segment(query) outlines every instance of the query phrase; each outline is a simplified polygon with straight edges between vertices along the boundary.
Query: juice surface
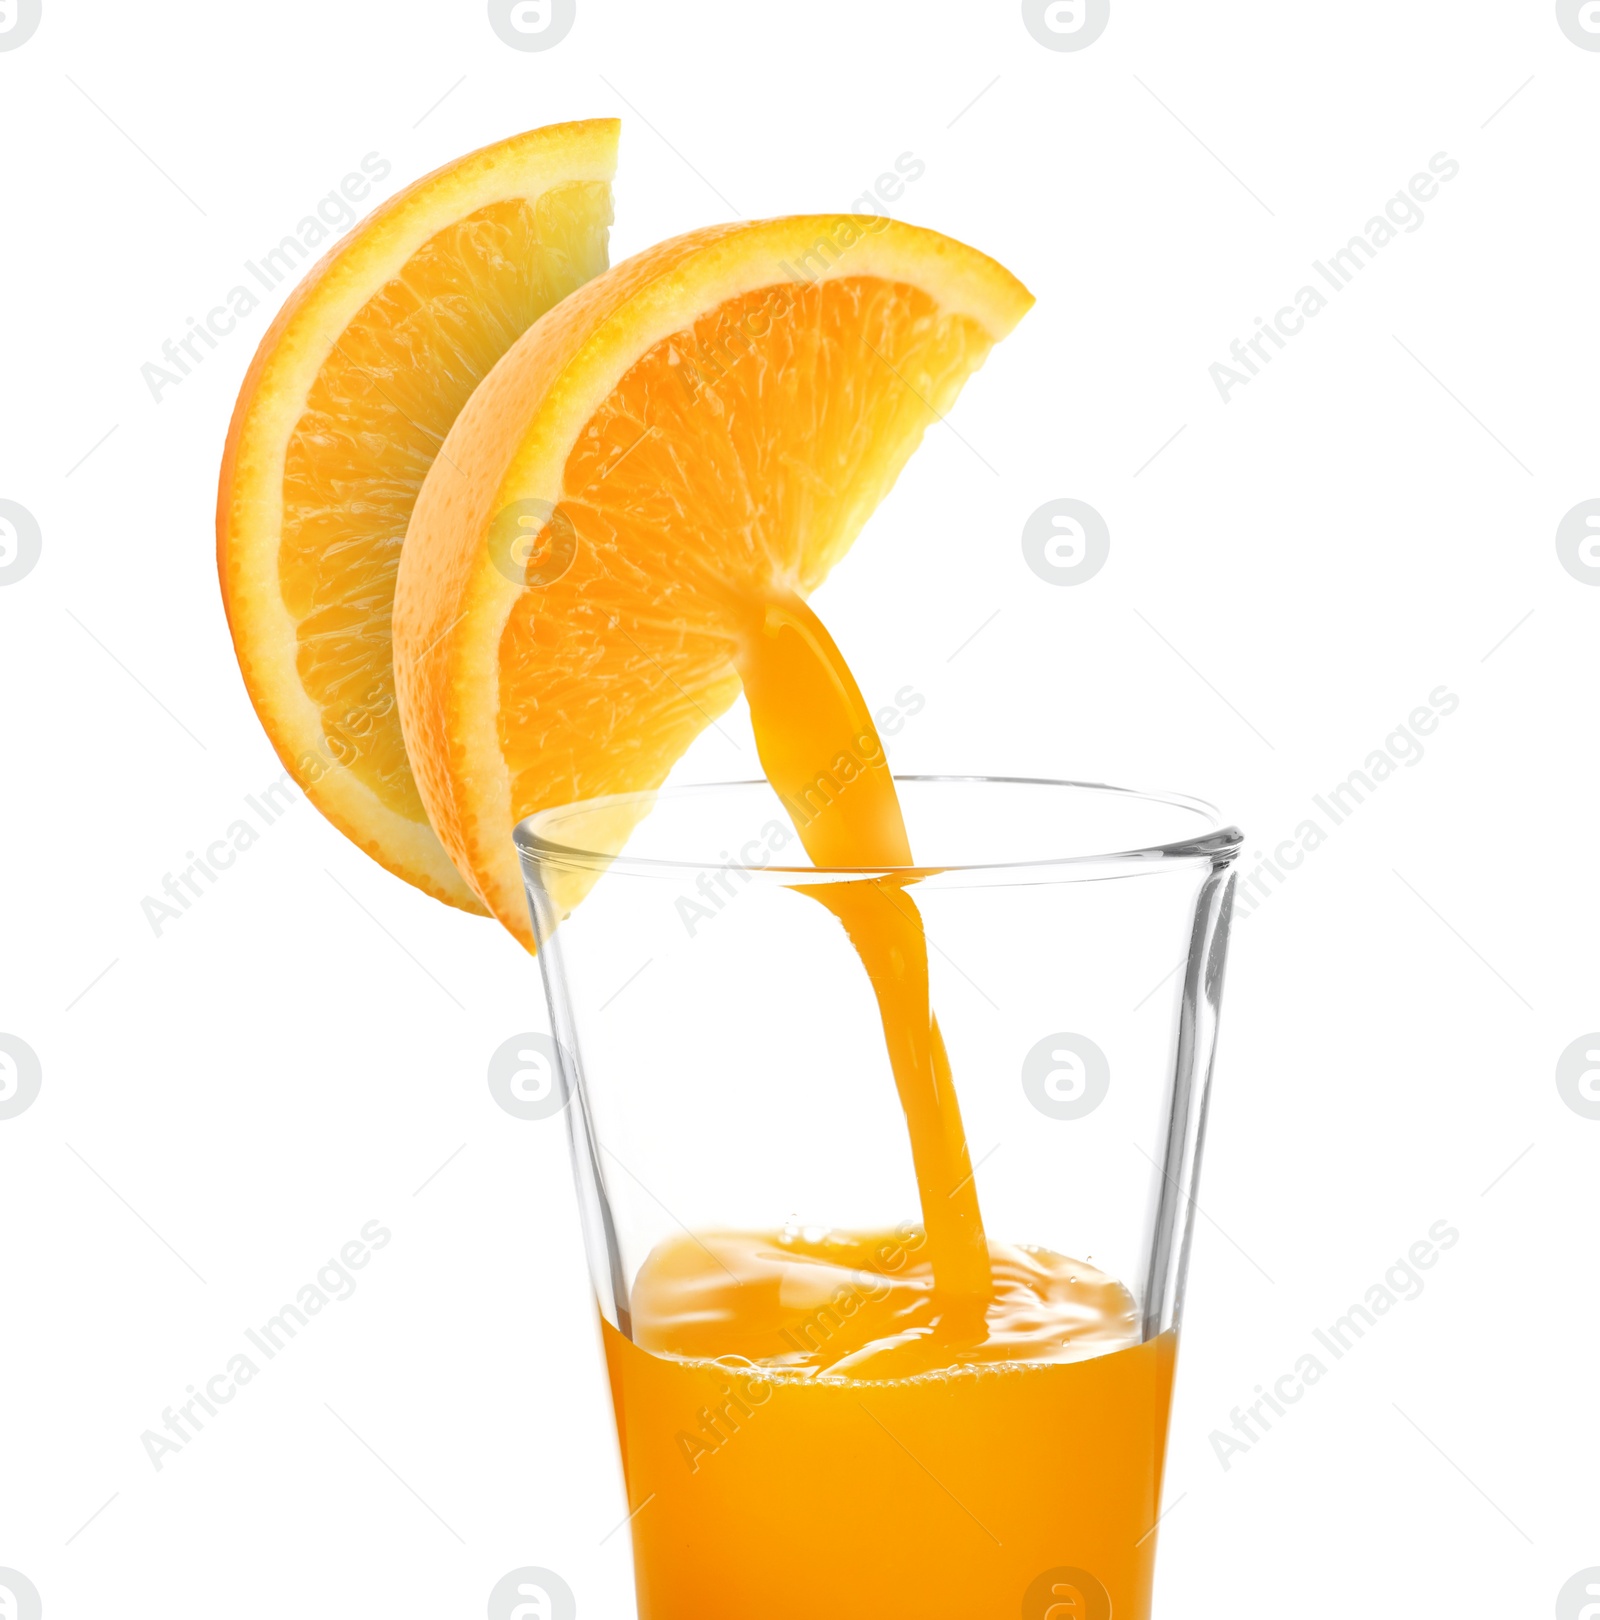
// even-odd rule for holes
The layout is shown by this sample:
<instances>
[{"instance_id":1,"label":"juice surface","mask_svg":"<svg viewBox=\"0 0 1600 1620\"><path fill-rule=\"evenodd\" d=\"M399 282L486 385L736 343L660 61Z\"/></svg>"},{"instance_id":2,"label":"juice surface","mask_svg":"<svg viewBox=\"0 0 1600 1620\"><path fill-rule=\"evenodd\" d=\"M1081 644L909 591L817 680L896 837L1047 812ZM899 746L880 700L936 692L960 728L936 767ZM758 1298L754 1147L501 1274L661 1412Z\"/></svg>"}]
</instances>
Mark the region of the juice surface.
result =
<instances>
[{"instance_id":1,"label":"juice surface","mask_svg":"<svg viewBox=\"0 0 1600 1620\"><path fill-rule=\"evenodd\" d=\"M1141 1620L1147 1614L1176 1340L1171 1333L1141 1343L1136 1303L1121 1284L1082 1262L987 1237L949 1060L931 1007L926 933L907 875L869 875L914 864L892 777L866 703L829 633L797 596L779 594L751 608L739 663L763 767L817 867L864 869L861 880L819 882L805 891L840 921L872 985L909 1136L923 1219L892 1232L841 1233L793 1225L775 1233L703 1232L665 1241L648 1256L630 1290L630 1338L602 1323L632 1517L642 1620L944 1620Z\"/></svg>"}]
</instances>

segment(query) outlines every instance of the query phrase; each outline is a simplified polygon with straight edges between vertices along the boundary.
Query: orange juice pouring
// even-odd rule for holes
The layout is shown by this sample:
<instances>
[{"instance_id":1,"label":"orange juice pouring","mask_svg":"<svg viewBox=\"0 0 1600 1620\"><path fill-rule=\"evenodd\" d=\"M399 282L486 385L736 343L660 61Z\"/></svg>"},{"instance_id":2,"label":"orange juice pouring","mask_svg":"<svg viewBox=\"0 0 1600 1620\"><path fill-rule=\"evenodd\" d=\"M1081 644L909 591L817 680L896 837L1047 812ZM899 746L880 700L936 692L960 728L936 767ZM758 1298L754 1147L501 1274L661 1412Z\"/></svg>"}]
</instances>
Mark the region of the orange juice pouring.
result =
<instances>
[{"instance_id":1,"label":"orange juice pouring","mask_svg":"<svg viewBox=\"0 0 1600 1620\"><path fill-rule=\"evenodd\" d=\"M886 779L938 863L717 866L717 852L778 828L786 800L774 782L660 791L624 855L608 859L608 833L646 806L613 797L540 814L520 829L556 1026L573 1086L572 1126L627 1488L642 1617L968 1614L1050 1620L1149 1614L1185 1243L1226 924L1226 868L1236 841L1190 805L1137 802L1129 821L1168 832L1162 841L1106 857L1074 840L1129 808L1073 784ZM1052 1021L1090 1021L1131 1058L1099 1105L1069 1033L1035 1038ZM691 940L674 909L697 857L733 887L724 909ZM1129 1011L1189 949L1168 1002L1139 1029ZM605 868L591 895L558 929L559 905ZM1017 862L972 860L995 839ZM802 813L800 849L824 839ZM983 973L999 1004L963 979Z\"/></svg>"},{"instance_id":2,"label":"orange juice pouring","mask_svg":"<svg viewBox=\"0 0 1600 1620\"><path fill-rule=\"evenodd\" d=\"M961 242L879 217L812 216L706 228L603 269L616 125L598 121L534 132L461 160L387 203L306 279L264 342L234 416L219 499L219 561L241 668L278 751L325 813L393 871L457 906L491 913L540 956L556 1035L628 1497L640 1615L648 1620L856 1620L932 1616L1131 1620L1148 1615L1188 1238L1239 835L1195 802L1050 781L895 778L857 679L808 600L851 547L926 432L1033 301L1009 271ZM747 780L699 790L664 785L685 750L742 696L750 722Z\"/></svg>"}]
</instances>

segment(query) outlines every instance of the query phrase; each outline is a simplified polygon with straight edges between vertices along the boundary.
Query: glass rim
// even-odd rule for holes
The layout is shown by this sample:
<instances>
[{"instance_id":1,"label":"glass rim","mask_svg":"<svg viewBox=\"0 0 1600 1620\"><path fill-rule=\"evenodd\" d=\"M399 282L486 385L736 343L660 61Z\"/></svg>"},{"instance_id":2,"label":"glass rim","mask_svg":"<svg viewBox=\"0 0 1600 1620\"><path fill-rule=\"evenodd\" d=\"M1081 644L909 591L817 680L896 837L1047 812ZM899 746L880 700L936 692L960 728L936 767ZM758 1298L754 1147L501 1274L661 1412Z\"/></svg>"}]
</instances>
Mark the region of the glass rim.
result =
<instances>
[{"instance_id":1,"label":"glass rim","mask_svg":"<svg viewBox=\"0 0 1600 1620\"><path fill-rule=\"evenodd\" d=\"M545 808L524 818L512 829L515 844L522 858L579 868L665 874L722 870L757 876L819 880L892 876L910 878L948 874L1016 873L1033 870L1061 872L1063 876L1089 867L1137 866L1197 859L1222 864L1238 856L1245 835L1237 825L1225 822L1216 805L1189 795L1067 779L957 774L893 773L896 784L1032 787L1071 790L1164 806L1204 817L1211 825L1195 835L1173 841L1055 857L920 864L905 866L827 867L722 860L695 860L632 855L576 846L545 835L541 826L559 817L646 801L652 806L664 798L681 799L747 789L771 789L765 777L671 786L631 793L604 795Z\"/></svg>"}]
</instances>

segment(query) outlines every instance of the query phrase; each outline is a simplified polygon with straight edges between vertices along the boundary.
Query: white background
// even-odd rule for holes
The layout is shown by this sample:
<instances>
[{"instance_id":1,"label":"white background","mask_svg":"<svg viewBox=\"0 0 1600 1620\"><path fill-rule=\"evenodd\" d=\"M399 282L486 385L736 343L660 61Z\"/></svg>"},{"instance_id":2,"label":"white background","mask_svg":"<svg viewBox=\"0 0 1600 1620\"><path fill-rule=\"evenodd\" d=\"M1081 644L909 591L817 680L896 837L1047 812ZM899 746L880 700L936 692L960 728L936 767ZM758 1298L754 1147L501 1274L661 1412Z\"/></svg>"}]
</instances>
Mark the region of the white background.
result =
<instances>
[{"instance_id":1,"label":"white background","mask_svg":"<svg viewBox=\"0 0 1600 1620\"><path fill-rule=\"evenodd\" d=\"M384 190L521 127L603 113L624 118L612 259L705 221L845 207L907 151L927 165L893 210L993 252L1039 295L817 601L875 704L911 682L929 705L890 746L899 768L1046 773L1185 789L1216 800L1269 850L1443 683L1460 708L1235 936L1172 1442L1157 1610L1180 1616L1552 1614L1560 1587L1600 1558L1594 1211L1600 1129L1557 1095L1557 1056L1599 1021L1594 834L1598 591L1561 569L1556 523L1596 489L1595 180L1600 58L1564 38L1550 4L1116 0L1105 36L1077 54L1037 45L1011 3L769 6L580 0L572 34L548 54L508 49L469 0L219 7L46 0L38 34L0 59L0 495L31 510L44 533L39 566L0 592L4 853L0 1025L40 1055L42 1094L0 1131L0 1559L32 1578L50 1616L478 1615L495 1580L522 1563L561 1571L587 1618L631 1614L624 1510L560 1121L516 1122L488 1094L488 1054L545 1017L536 971L492 924L447 911L373 866L301 802L159 939L139 906L279 773L233 665L212 563L215 475L233 394L273 309L264 306L157 405L139 372L371 151L394 164ZM393 1230L351 1299L331 1308L158 1474L138 1439L372 1218ZM1208 1440L1441 1218L1462 1238L1406 1302L1226 1472ZM1252 384L1223 404L1207 373L1440 151L1461 174ZM1027 570L1018 539L1026 516L1060 495L1090 501L1110 523L1111 561L1094 581L1061 590ZM714 739L684 767L702 778L746 770Z\"/></svg>"}]
</instances>

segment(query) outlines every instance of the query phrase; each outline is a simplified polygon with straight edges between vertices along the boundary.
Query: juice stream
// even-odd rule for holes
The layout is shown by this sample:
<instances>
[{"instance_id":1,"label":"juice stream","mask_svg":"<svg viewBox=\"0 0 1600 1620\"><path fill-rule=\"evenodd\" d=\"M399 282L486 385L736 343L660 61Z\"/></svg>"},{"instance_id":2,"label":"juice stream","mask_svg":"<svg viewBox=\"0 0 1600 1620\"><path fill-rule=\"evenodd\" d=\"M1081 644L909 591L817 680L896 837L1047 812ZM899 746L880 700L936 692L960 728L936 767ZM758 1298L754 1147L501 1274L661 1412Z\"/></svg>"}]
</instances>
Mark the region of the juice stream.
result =
<instances>
[{"instance_id":1,"label":"juice stream","mask_svg":"<svg viewBox=\"0 0 1600 1620\"><path fill-rule=\"evenodd\" d=\"M631 1288L631 1339L602 1323L630 1502L642 1620L885 1620L929 1616L991 1620L1142 1620L1147 1614L1175 1346L1171 1333L1141 1344L1135 1303L1122 1285L1080 1261L987 1239L951 1069L930 1001L927 933L903 876L812 884L806 891L839 919L871 980L909 1136L923 1221L891 1232L704 1232L664 1242L647 1258ZM894 784L867 705L829 633L797 596L775 596L753 615L739 663L763 768L818 868L908 868L913 860ZM836 785L809 797L821 777Z\"/></svg>"},{"instance_id":2,"label":"juice stream","mask_svg":"<svg viewBox=\"0 0 1600 1620\"><path fill-rule=\"evenodd\" d=\"M740 668L763 771L791 814L806 852L818 868L906 868L914 863L894 782L868 707L826 628L798 597L789 597L769 603L749 642ZM810 894L840 919L865 967L877 1000L892 1068L907 1123L934 1280L948 1337L980 1337L992 1291L988 1250L967 1141L947 1055L930 1002L928 948L921 913L901 879L879 879L812 886ZM838 781L835 769L842 759L855 764L857 772L812 813L806 795L820 777Z\"/></svg>"}]
</instances>

